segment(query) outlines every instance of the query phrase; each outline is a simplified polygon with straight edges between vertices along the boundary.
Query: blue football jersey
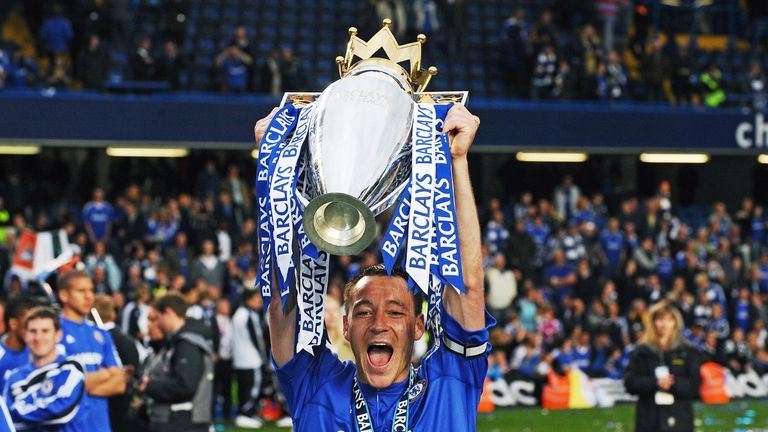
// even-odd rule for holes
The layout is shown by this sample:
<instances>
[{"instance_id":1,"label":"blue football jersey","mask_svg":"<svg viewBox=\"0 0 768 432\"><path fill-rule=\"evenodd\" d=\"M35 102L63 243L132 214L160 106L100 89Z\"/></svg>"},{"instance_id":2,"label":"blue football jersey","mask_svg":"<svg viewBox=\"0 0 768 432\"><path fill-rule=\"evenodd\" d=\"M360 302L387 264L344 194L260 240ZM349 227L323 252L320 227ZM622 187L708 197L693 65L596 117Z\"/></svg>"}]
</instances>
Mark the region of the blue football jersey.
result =
<instances>
[{"instance_id":1,"label":"blue football jersey","mask_svg":"<svg viewBox=\"0 0 768 432\"><path fill-rule=\"evenodd\" d=\"M85 366L86 373L96 371L101 368L107 368L117 366L122 367L111 335L108 331L100 329L93 323L87 320L80 323L75 322L62 317L61 322L63 333L63 337L60 343L64 355L78 361ZM89 417L89 421L92 426L92 430L111 432L111 428L109 419L107 399L86 394L82 402L83 408Z\"/></svg>"},{"instance_id":2,"label":"blue football jersey","mask_svg":"<svg viewBox=\"0 0 768 432\"><path fill-rule=\"evenodd\" d=\"M18 429L28 431L49 431L82 432L94 430L88 421L88 416L79 403L85 393L85 371L83 366L75 360L59 356L54 362L38 368L29 362L11 372L3 390L3 400L7 402L11 418Z\"/></svg>"},{"instance_id":3,"label":"blue football jersey","mask_svg":"<svg viewBox=\"0 0 768 432\"><path fill-rule=\"evenodd\" d=\"M0 341L0 391L4 386L6 375L12 370L25 364L29 361L29 353L28 349L21 350L19 351L13 350L7 347L4 342Z\"/></svg>"},{"instance_id":4,"label":"blue football jersey","mask_svg":"<svg viewBox=\"0 0 768 432\"><path fill-rule=\"evenodd\" d=\"M429 352L415 371L415 378L409 394L409 431L475 431L477 407L480 399L488 365L487 359L488 347L484 354L469 358L461 356L447 349L441 344ZM302 351L277 370L278 379L292 413L295 431L320 432L355 431L354 412L352 389L356 366L350 361L341 362L326 346L315 347L314 356ZM408 385L408 379L379 390L361 383L361 389L369 406L374 431L390 431L396 405ZM477 331L467 331L447 313L443 312L442 322L446 337L468 346L480 345L488 341L488 330L496 321L486 312L487 328Z\"/></svg>"},{"instance_id":5,"label":"blue football jersey","mask_svg":"<svg viewBox=\"0 0 768 432\"><path fill-rule=\"evenodd\" d=\"M11 417L5 401L5 397L0 397L0 432L16 432L16 430Z\"/></svg>"}]
</instances>

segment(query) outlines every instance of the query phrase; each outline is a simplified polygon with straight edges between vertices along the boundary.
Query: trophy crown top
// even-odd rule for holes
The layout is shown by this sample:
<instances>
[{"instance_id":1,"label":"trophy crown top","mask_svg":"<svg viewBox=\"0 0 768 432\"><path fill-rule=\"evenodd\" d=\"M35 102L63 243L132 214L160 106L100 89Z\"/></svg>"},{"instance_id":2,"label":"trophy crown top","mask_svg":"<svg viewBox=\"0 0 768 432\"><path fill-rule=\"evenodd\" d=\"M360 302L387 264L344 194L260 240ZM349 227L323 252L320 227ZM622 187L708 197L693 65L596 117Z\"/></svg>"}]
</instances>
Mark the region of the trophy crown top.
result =
<instances>
[{"instance_id":1,"label":"trophy crown top","mask_svg":"<svg viewBox=\"0 0 768 432\"><path fill-rule=\"evenodd\" d=\"M370 39L366 41L357 36L357 28L350 26L349 31L350 37L345 55L335 58L339 69L340 76L343 77L361 61L371 59L376 52L383 48L387 58L375 58L380 63L385 63L404 76L415 92L423 92L430 80L437 72L436 67L431 67L427 70L421 69L421 49L426 40L426 36L422 34L417 35L417 41L402 45L399 44L391 30L392 20L387 18L382 21L382 28ZM409 71L404 71L398 63L409 61ZM359 61L353 63L354 57L359 57Z\"/></svg>"}]
</instances>

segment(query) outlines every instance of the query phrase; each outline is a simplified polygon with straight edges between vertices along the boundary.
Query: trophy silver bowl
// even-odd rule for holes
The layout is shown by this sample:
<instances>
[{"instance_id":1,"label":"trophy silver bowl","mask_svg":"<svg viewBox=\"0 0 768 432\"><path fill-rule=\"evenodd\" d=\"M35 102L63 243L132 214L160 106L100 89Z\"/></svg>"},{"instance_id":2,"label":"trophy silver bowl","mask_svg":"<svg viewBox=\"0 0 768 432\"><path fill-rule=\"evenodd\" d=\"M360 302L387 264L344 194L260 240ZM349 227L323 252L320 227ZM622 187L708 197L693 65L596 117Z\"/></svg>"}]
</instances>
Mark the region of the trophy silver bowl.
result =
<instances>
[{"instance_id":1,"label":"trophy silver bowl","mask_svg":"<svg viewBox=\"0 0 768 432\"><path fill-rule=\"evenodd\" d=\"M396 202L410 175L410 141L412 117L415 104L412 97L406 90L408 84L397 71L387 66L372 61L357 66L346 75L326 88L317 99L310 121L307 155L308 164L305 180L314 196L304 198L307 202L303 217L304 229L311 242L319 248L335 255L350 255L359 253L370 244L377 231L374 217Z\"/></svg>"}]
</instances>

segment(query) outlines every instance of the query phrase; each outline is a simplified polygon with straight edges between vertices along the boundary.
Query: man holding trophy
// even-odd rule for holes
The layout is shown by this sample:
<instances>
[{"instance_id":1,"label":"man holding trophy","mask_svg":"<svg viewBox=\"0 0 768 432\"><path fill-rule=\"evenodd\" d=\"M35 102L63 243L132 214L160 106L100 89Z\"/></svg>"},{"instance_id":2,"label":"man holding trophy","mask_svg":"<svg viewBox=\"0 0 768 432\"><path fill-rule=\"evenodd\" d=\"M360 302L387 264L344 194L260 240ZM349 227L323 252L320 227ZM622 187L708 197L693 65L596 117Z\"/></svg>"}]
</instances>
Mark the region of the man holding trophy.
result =
<instances>
[{"instance_id":1,"label":"man holding trophy","mask_svg":"<svg viewBox=\"0 0 768 432\"><path fill-rule=\"evenodd\" d=\"M424 88L436 69L420 69L421 37L415 43L398 46L385 19L384 26L369 42L360 40L353 27L346 57L336 58L342 78L318 95L294 97L291 104L275 110L255 125L255 135L260 147L256 189L259 203L260 255L259 287L268 303L273 361L297 431L473 431L487 366L488 329L495 321L485 310L480 231L466 157L481 121L460 103L445 104L465 100L467 93L423 93ZM374 216L397 202L396 210L380 248L385 264L365 268L345 287L343 329L355 355L355 362L341 362L325 345L322 320L329 254L352 255L369 246L375 234ZM416 369L412 365L413 343L429 329L436 344ZM429 305L426 320L420 309L425 294ZM370 57L382 47L389 59ZM397 65L409 59L410 72ZM363 59L352 65L353 56Z\"/></svg>"}]
</instances>

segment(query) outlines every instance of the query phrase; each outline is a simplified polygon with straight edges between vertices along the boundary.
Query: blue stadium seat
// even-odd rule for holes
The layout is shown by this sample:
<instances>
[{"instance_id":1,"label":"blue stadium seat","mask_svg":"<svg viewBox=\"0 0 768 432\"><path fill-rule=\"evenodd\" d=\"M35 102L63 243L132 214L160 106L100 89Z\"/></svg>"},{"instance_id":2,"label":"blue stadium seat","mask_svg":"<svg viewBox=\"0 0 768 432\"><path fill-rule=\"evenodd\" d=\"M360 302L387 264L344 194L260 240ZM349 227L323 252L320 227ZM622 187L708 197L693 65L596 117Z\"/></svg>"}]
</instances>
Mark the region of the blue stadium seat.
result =
<instances>
[{"instance_id":1,"label":"blue stadium seat","mask_svg":"<svg viewBox=\"0 0 768 432\"><path fill-rule=\"evenodd\" d=\"M213 63L213 58L212 60L211 56L205 55L197 55L195 58L194 63L196 67L204 68L208 68L212 67Z\"/></svg>"},{"instance_id":2,"label":"blue stadium seat","mask_svg":"<svg viewBox=\"0 0 768 432\"><path fill-rule=\"evenodd\" d=\"M196 51L199 53L211 54L216 48L214 40L209 38L202 38L198 40Z\"/></svg>"}]
</instances>

